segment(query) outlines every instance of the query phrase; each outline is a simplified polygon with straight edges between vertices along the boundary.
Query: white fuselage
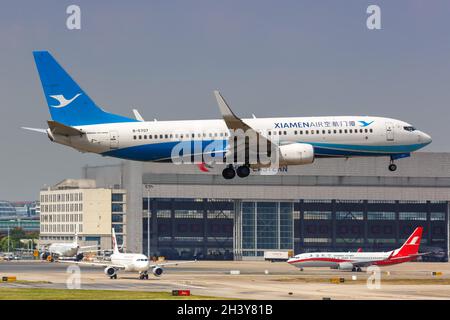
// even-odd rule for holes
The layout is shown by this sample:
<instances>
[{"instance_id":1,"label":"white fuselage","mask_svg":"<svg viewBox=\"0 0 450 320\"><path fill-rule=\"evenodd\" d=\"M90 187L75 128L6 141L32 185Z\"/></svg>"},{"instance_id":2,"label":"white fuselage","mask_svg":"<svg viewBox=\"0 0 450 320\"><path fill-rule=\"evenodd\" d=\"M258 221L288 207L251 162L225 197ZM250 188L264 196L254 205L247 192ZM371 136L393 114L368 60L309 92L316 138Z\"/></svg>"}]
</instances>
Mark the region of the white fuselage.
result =
<instances>
[{"instance_id":1,"label":"white fuselage","mask_svg":"<svg viewBox=\"0 0 450 320\"><path fill-rule=\"evenodd\" d=\"M425 146L431 142L430 136L419 130L414 129L411 125L402 121L388 118L374 117L336 116L332 117L274 118L242 119L250 126L265 136L274 140L280 145L299 143L311 144L314 148L315 157L386 156L400 154L408 154ZM223 149L226 149L229 133L227 126L223 120L193 120L189 121L164 121L115 123L80 126L74 126L87 134L72 136L54 135L50 137L56 142L70 146L80 151L97 153L108 156L141 161L171 161L171 149L178 143L186 141L200 142L203 147L211 143L223 142Z\"/></svg>"},{"instance_id":2,"label":"white fuselage","mask_svg":"<svg viewBox=\"0 0 450 320\"><path fill-rule=\"evenodd\" d=\"M383 264L382 260L388 265L388 259L392 252L393 251L388 252L329 252L307 253L299 254L289 259L288 263L299 268L310 267L322 267L337 268L341 265L348 263L360 262L368 265L372 264L371 261L375 264Z\"/></svg>"},{"instance_id":3,"label":"white fuselage","mask_svg":"<svg viewBox=\"0 0 450 320\"><path fill-rule=\"evenodd\" d=\"M78 252L79 246L73 243L53 243L48 247L48 251L52 254L56 254L60 257L72 257L76 256Z\"/></svg>"},{"instance_id":4,"label":"white fuselage","mask_svg":"<svg viewBox=\"0 0 450 320\"><path fill-rule=\"evenodd\" d=\"M111 255L111 264L117 266L122 266L125 271L140 272L144 272L148 270L149 266L149 262L146 256L142 254L124 253L115 253Z\"/></svg>"}]
</instances>

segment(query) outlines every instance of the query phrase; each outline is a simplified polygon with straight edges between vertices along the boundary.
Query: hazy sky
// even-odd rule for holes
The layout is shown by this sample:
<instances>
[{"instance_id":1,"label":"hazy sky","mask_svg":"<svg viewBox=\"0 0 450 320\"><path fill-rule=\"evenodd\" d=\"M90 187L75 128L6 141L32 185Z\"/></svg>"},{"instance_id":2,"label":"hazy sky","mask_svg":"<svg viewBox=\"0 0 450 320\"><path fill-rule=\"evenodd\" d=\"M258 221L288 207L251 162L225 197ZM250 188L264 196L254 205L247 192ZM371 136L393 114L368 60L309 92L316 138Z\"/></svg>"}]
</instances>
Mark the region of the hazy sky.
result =
<instances>
[{"instance_id":1,"label":"hazy sky","mask_svg":"<svg viewBox=\"0 0 450 320\"><path fill-rule=\"evenodd\" d=\"M211 91L219 88L237 113L242 116L258 116L376 115L403 119L432 135L434 141L425 151L450 151L447 128L450 115L450 1L365 1L361 0L329 1L200 0L160 1L2 1L0 9L0 171L0 199L15 200L37 199L39 190L45 184L52 184L69 177L76 178L81 175L81 167L87 164L115 163L119 161L82 153L50 142L45 135L34 134L20 129L21 125L45 128L49 115L32 57L32 50L49 50L93 99L106 110L130 116L133 106L147 119L168 120L172 119L219 118L219 113ZM382 30L371 31L366 28L366 8L370 3L381 6ZM81 8L82 29L73 31L66 28L66 7L77 3Z\"/></svg>"}]
</instances>

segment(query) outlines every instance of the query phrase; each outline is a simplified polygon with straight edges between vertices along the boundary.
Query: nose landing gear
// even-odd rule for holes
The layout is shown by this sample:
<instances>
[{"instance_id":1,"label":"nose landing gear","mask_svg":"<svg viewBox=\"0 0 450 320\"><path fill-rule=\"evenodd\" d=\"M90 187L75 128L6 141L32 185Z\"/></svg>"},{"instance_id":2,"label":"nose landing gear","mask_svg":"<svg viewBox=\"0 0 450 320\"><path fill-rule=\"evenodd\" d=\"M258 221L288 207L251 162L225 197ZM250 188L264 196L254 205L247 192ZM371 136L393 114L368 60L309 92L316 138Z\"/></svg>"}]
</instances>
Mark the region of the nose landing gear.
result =
<instances>
[{"instance_id":1,"label":"nose landing gear","mask_svg":"<svg viewBox=\"0 0 450 320\"><path fill-rule=\"evenodd\" d=\"M388 167L388 169L392 172L396 171L397 169L397 165L393 162L395 161L391 159L391 161Z\"/></svg>"}]
</instances>

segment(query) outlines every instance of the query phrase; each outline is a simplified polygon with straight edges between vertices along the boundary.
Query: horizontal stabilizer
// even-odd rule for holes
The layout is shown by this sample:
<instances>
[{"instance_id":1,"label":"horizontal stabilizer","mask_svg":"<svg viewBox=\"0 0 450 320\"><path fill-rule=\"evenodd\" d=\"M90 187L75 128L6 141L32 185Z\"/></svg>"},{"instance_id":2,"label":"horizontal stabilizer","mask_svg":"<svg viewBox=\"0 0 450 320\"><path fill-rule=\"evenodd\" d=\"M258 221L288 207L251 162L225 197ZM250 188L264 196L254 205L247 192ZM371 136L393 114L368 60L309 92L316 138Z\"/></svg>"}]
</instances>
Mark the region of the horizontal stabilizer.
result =
<instances>
[{"instance_id":1,"label":"horizontal stabilizer","mask_svg":"<svg viewBox=\"0 0 450 320\"><path fill-rule=\"evenodd\" d=\"M46 129L36 128L22 127L22 129L23 129L36 132L42 133L46 134L47 133Z\"/></svg>"},{"instance_id":2,"label":"horizontal stabilizer","mask_svg":"<svg viewBox=\"0 0 450 320\"><path fill-rule=\"evenodd\" d=\"M61 123L54 121L47 121L50 129L53 134L57 134L67 136L71 136L82 135L85 133L84 132L78 129L74 128L70 126L67 126Z\"/></svg>"}]
</instances>

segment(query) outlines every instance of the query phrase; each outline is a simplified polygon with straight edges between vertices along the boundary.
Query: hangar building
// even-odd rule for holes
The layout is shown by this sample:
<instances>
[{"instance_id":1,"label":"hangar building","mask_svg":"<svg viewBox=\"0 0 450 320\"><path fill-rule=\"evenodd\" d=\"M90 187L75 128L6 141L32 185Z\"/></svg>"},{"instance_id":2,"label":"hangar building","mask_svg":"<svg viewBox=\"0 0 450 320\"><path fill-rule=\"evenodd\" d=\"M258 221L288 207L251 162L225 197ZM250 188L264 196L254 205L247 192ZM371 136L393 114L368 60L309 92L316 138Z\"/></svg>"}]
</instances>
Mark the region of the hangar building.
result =
<instances>
[{"instance_id":1,"label":"hangar building","mask_svg":"<svg viewBox=\"0 0 450 320\"><path fill-rule=\"evenodd\" d=\"M171 259L189 258L228 259L261 259L265 250L294 250L295 253L321 250L349 251L361 248L367 251L392 249L400 246L417 225L425 227L420 251L433 251L426 259L448 261L449 235L450 168L450 153L434 153L420 152L397 162L398 170L394 173L387 169L390 160L383 158L318 159L312 165L284 167L275 175L252 173L250 177L243 179L224 180L221 175L222 167L218 166L207 172L202 172L194 165L183 165L144 163L126 161L116 165L83 167L82 178L95 180L98 187L125 190L127 202L125 247L129 250L166 256Z\"/></svg>"}]
</instances>

